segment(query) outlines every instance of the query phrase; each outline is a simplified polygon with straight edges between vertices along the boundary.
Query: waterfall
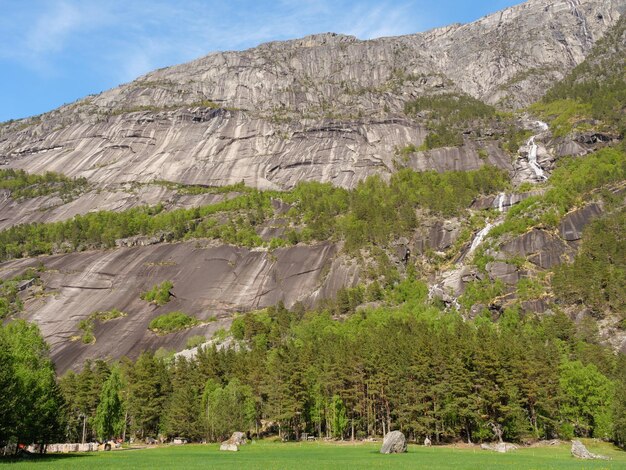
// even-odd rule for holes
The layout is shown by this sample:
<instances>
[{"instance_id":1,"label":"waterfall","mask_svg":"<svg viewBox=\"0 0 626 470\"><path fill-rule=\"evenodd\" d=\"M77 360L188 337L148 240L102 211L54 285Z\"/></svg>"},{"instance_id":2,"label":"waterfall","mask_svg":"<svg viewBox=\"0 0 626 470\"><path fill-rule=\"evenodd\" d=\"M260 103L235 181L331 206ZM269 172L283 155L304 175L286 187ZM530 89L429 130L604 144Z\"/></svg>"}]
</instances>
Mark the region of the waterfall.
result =
<instances>
[{"instance_id":1,"label":"waterfall","mask_svg":"<svg viewBox=\"0 0 626 470\"><path fill-rule=\"evenodd\" d=\"M537 157L538 147L535 141L536 136L532 136L527 143L528 148L529 146L528 157L528 162L536 177L543 180L548 180L544 172L537 162Z\"/></svg>"},{"instance_id":2,"label":"waterfall","mask_svg":"<svg viewBox=\"0 0 626 470\"><path fill-rule=\"evenodd\" d=\"M582 30L586 44L592 42L592 38L588 30L587 25L586 19L580 12L576 6L580 5L580 0L568 0L569 5L574 15L581 25Z\"/></svg>"},{"instance_id":3,"label":"waterfall","mask_svg":"<svg viewBox=\"0 0 626 470\"><path fill-rule=\"evenodd\" d=\"M504 203L506 199L506 194L504 193L500 193L494 202L494 207L497 207L499 212L503 212L504 210Z\"/></svg>"},{"instance_id":4,"label":"waterfall","mask_svg":"<svg viewBox=\"0 0 626 470\"><path fill-rule=\"evenodd\" d=\"M487 224L483 229L478 232L473 241L467 254L471 254L482 242L484 238L489 232L492 228L494 224L488 223Z\"/></svg>"}]
</instances>

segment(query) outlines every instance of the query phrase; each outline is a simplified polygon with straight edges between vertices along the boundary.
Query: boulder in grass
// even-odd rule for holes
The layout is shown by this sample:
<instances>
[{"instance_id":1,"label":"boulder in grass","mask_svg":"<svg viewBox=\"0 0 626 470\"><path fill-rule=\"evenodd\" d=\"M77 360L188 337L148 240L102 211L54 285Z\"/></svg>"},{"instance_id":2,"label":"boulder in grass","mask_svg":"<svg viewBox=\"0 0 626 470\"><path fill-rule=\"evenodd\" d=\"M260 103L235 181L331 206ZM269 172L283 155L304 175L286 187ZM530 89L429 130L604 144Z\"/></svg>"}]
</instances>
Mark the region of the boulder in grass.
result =
<instances>
[{"instance_id":1,"label":"boulder in grass","mask_svg":"<svg viewBox=\"0 0 626 470\"><path fill-rule=\"evenodd\" d=\"M233 443L239 446L241 445L245 445L247 443L244 432L234 432L231 436L227 442Z\"/></svg>"},{"instance_id":2,"label":"boulder in grass","mask_svg":"<svg viewBox=\"0 0 626 470\"><path fill-rule=\"evenodd\" d=\"M407 452L407 446L406 439L403 433L399 431L393 431L386 434L383 441L383 444L379 452L383 454L399 453L403 453Z\"/></svg>"},{"instance_id":3,"label":"boulder in grass","mask_svg":"<svg viewBox=\"0 0 626 470\"><path fill-rule=\"evenodd\" d=\"M506 453L518 449L518 446L510 443L501 442L496 444L487 444L485 443L481 444L481 449L486 450L502 453Z\"/></svg>"},{"instance_id":4,"label":"boulder in grass","mask_svg":"<svg viewBox=\"0 0 626 470\"><path fill-rule=\"evenodd\" d=\"M245 434L242 432L234 432L228 440L223 442L220 447L220 450L227 451L238 451L240 445L245 445L246 443Z\"/></svg>"},{"instance_id":5,"label":"boulder in grass","mask_svg":"<svg viewBox=\"0 0 626 470\"><path fill-rule=\"evenodd\" d=\"M220 451L231 451L235 452L239 450L239 446L235 444L228 441L224 441L220 446Z\"/></svg>"},{"instance_id":6,"label":"boulder in grass","mask_svg":"<svg viewBox=\"0 0 626 470\"><path fill-rule=\"evenodd\" d=\"M572 440L572 444L571 453L574 457L581 459L592 460L590 459L611 460L607 457L589 452L587 448L580 441L576 440Z\"/></svg>"}]
</instances>

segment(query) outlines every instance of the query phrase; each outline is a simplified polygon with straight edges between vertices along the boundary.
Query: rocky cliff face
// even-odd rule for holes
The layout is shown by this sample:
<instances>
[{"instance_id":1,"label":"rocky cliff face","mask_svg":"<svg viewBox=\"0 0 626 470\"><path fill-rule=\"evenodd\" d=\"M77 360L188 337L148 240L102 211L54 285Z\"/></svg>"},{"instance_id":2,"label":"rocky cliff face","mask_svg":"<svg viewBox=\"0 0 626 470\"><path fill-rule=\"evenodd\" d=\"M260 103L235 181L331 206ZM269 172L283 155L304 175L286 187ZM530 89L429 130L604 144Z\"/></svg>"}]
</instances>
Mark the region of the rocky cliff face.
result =
<instances>
[{"instance_id":1,"label":"rocky cliff face","mask_svg":"<svg viewBox=\"0 0 626 470\"><path fill-rule=\"evenodd\" d=\"M455 25L409 36L362 41L350 36L323 34L292 41L269 43L247 51L215 53L189 63L152 72L128 84L31 119L3 126L0 131L0 162L34 172L60 171L70 176L83 176L100 185L156 179L217 185L242 181L261 188L288 188L300 180L329 181L349 188L371 173L388 173L393 170L394 149L413 144L419 147L427 133L422 124L399 117L407 100L426 93L463 92L488 102L514 107L525 106L540 96L548 86L577 64L626 8L625 0L532 0L466 25ZM465 148L460 156L439 155L434 164L423 161L415 166L421 169L470 169L481 163Z\"/></svg>"},{"instance_id":2,"label":"rocky cliff face","mask_svg":"<svg viewBox=\"0 0 626 470\"><path fill-rule=\"evenodd\" d=\"M309 306L318 299L333 296L339 287L354 284L358 279L358 273L354 266L345 265L336 257L337 247L331 244L275 250L271 253L208 243L189 242L117 249L104 252L86 252L11 262L1 265L0 277L10 277L42 262L47 268L41 277L46 290L31 287L25 295L26 319L37 322L52 348L52 355L59 373L90 358L132 356L146 349L155 350L162 346L174 350L184 349L187 338L196 335L210 337L220 328L229 326L233 314L272 306L282 301L287 307L292 307L297 301ZM202 323L194 328L160 337L147 329L150 321L158 315L174 310L181 310L198 318ZM129 315L104 323L96 322L94 333L96 339L93 344L83 344L80 339L79 322L97 311L107 311L117 309ZM166 280L173 282L172 300L161 308L140 299L139 294Z\"/></svg>"}]
</instances>

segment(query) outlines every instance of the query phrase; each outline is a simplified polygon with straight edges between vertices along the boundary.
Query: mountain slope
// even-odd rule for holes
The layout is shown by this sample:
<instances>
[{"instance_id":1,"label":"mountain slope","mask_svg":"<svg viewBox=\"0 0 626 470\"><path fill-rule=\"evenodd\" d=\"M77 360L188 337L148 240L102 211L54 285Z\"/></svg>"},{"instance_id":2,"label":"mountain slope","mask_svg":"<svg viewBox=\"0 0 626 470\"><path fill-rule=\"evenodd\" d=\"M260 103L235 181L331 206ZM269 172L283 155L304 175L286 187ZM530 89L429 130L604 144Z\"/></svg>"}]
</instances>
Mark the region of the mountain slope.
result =
<instances>
[{"instance_id":1,"label":"mountain slope","mask_svg":"<svg viewBox=\"0 0 626 470\"><path fill-rule=\"evenodd\" d=\"M550 83L582 61L594 42L613 24L626 6L623 0L553 2L545 0L533 0L466 25L457 25L409 36L363 41L341 35L325 34L292 41L265 44L243 52L215 53L190 63L155 71L133 82L38 117L4 126L0 138L0 161L34 172L57 171L72 176L82 176L99 185L158 179L214 185L233 184L243 180L248 185L263 188L288 188L300 180L329 181L348 188L370 174L392 172L394 148L421 144L426 135L423 123L405 119L401 114L406 101L427 93L465 92L477 98L514 106L526 105L542 95ZM455 169L456 155L444 155L438 170ZM471 148L461 154L461 162L475 158L476 153Z\"/></svg>"},{"instance_id":2,"label":"mountain slope","mask_svg":"<svg viewBox=\"0 0 626 470\"><path fill-rule=\"evenodd\" d=\"M613 217L623 206L624 150L619 145L623 93L615 76L623 60L623 1L550 2L535 0L464 26L457 25L416 35L368 41L328 34L260 46L245 52L213 54L195 62L154 72L134 82L33 119L6 124L0 128L0 147L5 163L39 174L49 170L86 178L75 181L61 175L31 175L0 169L0 300L0 317L19 314L39 323L52 346L59 370L75 367L87 358L135 356L143 349L182 348L197 334L208 337L229 326L235 315L280 303L298 311L324 304L337 317L349 316L363 301L393 309L411 299L439 310L457 309L466 320L482 314L497 318L506 311L542 313L565 308L572 317L599 316L602 335L617 349L626 347L613 299L607 307L595 299L592 312L576 304L580 296L565 267L555 287L550 280L559 265L577 259L570 272L586 270L575 254L595 252L583 234L599 216ZM179 310L196 318L192 327L161 336L148 329L159 315ZM523 113L504 112L476 98L511 105L527 104L545 92L549 82L581 63L530 109L551 126ZM150 287L172 281L171 304L156 306L139 298ZM602 94L586 92L606 81L613 89L612 113L593 114ZM110 311L126 314L108 320ZM620 226L618 217L605 226Z\"/></svg>"}]
</instances>

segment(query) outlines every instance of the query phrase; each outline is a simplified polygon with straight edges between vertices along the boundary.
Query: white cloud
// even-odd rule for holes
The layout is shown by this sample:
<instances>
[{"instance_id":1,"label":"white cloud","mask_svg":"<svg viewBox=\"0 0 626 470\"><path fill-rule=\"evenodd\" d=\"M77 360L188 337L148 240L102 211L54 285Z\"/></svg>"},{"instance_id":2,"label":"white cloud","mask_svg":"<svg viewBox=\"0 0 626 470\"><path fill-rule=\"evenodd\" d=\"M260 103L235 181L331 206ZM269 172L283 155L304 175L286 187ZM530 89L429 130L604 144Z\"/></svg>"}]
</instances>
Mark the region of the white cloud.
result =
<instances>
[{"instance_id":1,"label":"white cloud","mask_svg":"<svg viewBox=\"0 0 626 470\"><path fill-rule=\"evenodd\" d=\"M45 2L41 8L34 4L32 9L27 9L17 12L12 24L6 28L0 36L0 40L4 43L0 53L0 57L7 58L18 62L45 75L54 74L57 68L55 57L64 53L72 41L76 41L77 34L91 32L111 19L106 10L95 3L60 0Z\"/></svg>"},{"instance_id":2,"label":"white cloud","mask_svg":"<svg viewBox=\"0 0 626 470\"><path fill-rule=\"evenodd\" d=\"M350 14L354 21L346 30L346 32L362 39L369 39L386 36L400 35L415 32L419 30L419 25L415 18L410 13L411 2L386 2L372 7L368 5L354 8Z\"/></svg>"},{"instance_id":3,"label":"white cloud","mask_svg":"<svg viewBox=\"0 0 626 470\"><path fill-rule=\"evenodd\" d=\"M346 0L276 0L272 2L245 0L231 0L227 2L207 0L181 0L174 2L163 0L41 0L38 5L20 7L21 25L12 26L12 31L0 32L0 56L17 61L44 76L63 70L70 74L67 64L84 66L116 81L128 81L157 67L188 61L213 51L248 48L269 40L295 38L314 33L330 31L355 35L362 39L413 32L418 28L408 12L412 2L408 0L382 3L374 1L354 2ZM0 18L0 25L4 30L5 20Z\"/></svg>"},{"instance_id":4,"label":"white cloud","mask_svg":"<svg viewBox=\"0 0 626 470\"><path fill-rule=\"evenodd\" d=\"M80 27L82 18L78 9L72 5L64 2L60 2L54 5L53 10L49 13L43 14L36 19L35 23L28 33L26 43L27 49L34 54L38 54L50 51L57 51L61 50L69 34L74 30Z\"/></svg>"}]
</instances>

